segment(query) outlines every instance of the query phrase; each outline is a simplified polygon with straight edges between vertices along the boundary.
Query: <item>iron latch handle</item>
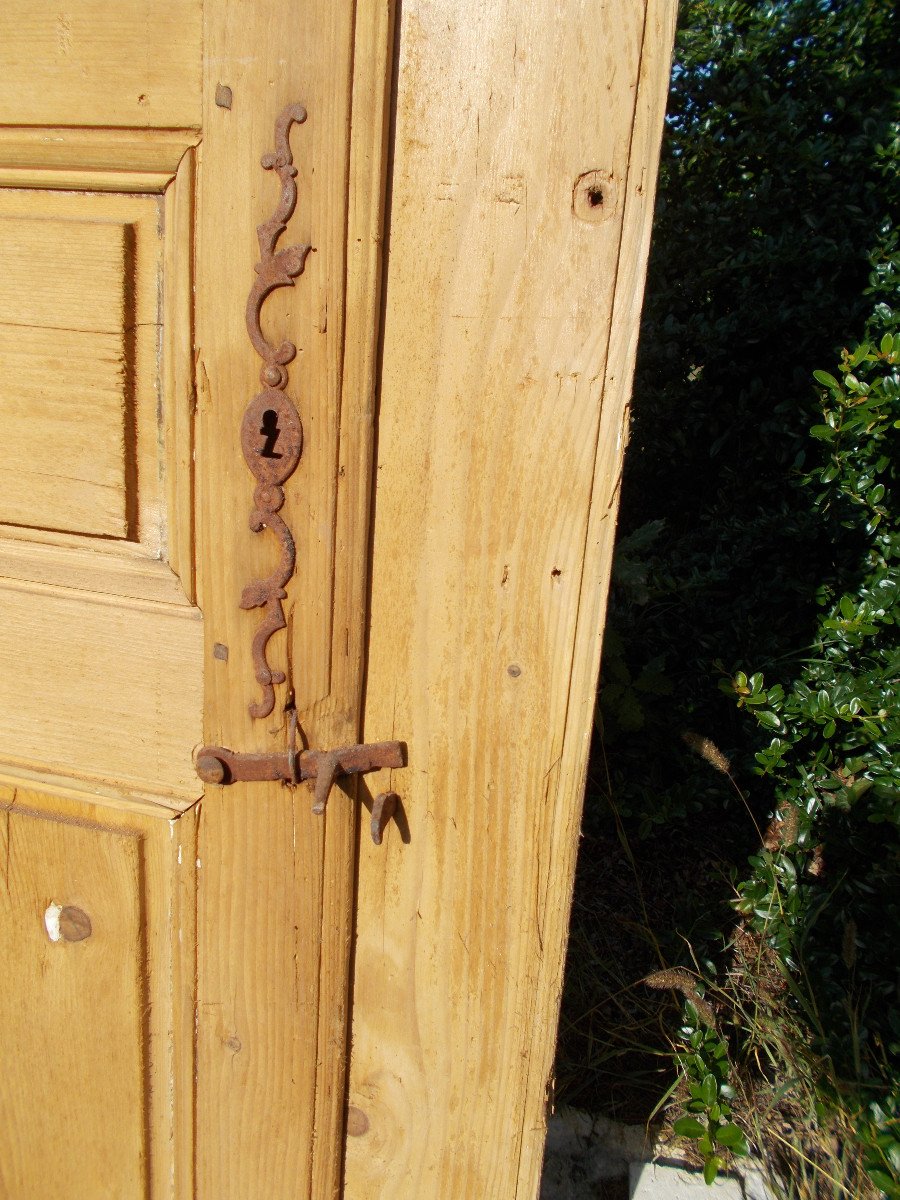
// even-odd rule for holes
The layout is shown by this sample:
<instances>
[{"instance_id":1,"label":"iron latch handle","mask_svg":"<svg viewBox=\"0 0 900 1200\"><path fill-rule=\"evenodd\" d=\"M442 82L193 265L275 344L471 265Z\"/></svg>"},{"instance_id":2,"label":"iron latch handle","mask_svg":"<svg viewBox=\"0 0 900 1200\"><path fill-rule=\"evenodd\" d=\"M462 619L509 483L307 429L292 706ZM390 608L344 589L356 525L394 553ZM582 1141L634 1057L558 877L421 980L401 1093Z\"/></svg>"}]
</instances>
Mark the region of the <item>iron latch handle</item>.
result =
<instances>
[{"instance_id":1,"label":"iron latch handle","mask_svg":"<svg viewBox=\"0 0 900 1200\"><path fill-rule=\"evenodd\" d=\"M291 750L269 753L239 753L220 746L205 746L199 752L195 761L198 774L205 783L225 785L235 782L266 781L281 781L290 785L311 779L315 783L313 811L318 814L324 811L333 783L337 777L365 773L382 769L403 767L406 761L405 744L397 740L377 743L361 744L325 751L319 750L296 751Z\"/></svg>"}]
</instances>

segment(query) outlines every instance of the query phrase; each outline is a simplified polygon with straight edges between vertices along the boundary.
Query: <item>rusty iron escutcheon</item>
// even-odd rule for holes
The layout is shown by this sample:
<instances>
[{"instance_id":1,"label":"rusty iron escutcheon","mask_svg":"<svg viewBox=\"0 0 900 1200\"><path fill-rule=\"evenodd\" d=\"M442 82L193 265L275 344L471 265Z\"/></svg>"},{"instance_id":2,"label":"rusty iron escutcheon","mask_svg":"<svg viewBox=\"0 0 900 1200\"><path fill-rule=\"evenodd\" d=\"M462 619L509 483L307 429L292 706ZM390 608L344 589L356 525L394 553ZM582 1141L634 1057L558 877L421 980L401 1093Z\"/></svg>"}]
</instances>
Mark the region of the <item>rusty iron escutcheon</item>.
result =
<instances>
[{"instance_id":1,"label":"rusty iron escutcheon","mask_svg":"<svg viewBox=\"0 0 900 1200\"><path fill-rule=\"evenodd\" d=\"M303 270L311 245L275 249L297 204L297 190L289 138L292 126L307 120L304 106L294 103L283 110L275 124L275 151L262 156L262 168L276 172L282 187L274 216L256 228L261 255L246 306L246 323L250 340L263 362L259 377L263 388L247 405L241 424L241 448L256 482L249 524L254 533L269 528L281 543L279 565L269 577L254 580L243 589L240 608L265 610L253 638L252 651L255 676L263 695L248 705L253 719L267 718L275 707L275 685L285 682L286 675L268 665L267 648L272 635L287 626L282 602L297 563L293 533L279 514L285 502L284 484L297 467L303 450L303 429L297 409L285 392L288 379L287 365L296 357L296 345L287 339L277 346L268 343L261 330L260 315L264 300L275 287L291 286ZM196 769L203 782L221 786L237 782L280 781L292 786L306 780L314 782L313 812L323 814L335 778L406 765L406 747L397 741L348 746L331 750L301 750L297 747L298 715L289 699L289 748L269 753L239 753L220 746L205 746L196 755ZM399 796L392 790L379 795L372 803L371 830L375 844L381 844L384 826L398 808Z\"/></svg>"},{"instance_id":2,"label":"rusty iron escutcheon","mask_svg":"<svg viewBox=\"0 0 900 1200\"><path fill-rule=\"evenodd\" d=\"M282 486L298 466L303 446L303 427L294 404L284 391L288 380L287 365L296 357L296 345L287 339L275 347L263 335L260 322L262 304L271 291L281 286L293 286L294 280L303 270L311 245L274 249L297 204L297 188L289 137L292 126L306 121L307 113L303 105L293 104L284 109L275 124L275 152L263 155L261 166L276 173L282 186L274 216L256 228L261 257L246 305L246 324L251 343L264 362L259 374L263 389L247 405L241 428L241 445L246 462L257 481L249 523L254 533L269 528L282 544L278 566L268 578L255 580L244 588L240 604L243 609L263 608L265 613L254 637L252 648L255 676L263 695L249 705L250 714L257 719L270 716L275 704L274 686L285 681L285 673L269 667L266 648L272 635L287 626L282 602L297 562L293 533L279 514L286 498Z\"/></svg>"}]
</instances>

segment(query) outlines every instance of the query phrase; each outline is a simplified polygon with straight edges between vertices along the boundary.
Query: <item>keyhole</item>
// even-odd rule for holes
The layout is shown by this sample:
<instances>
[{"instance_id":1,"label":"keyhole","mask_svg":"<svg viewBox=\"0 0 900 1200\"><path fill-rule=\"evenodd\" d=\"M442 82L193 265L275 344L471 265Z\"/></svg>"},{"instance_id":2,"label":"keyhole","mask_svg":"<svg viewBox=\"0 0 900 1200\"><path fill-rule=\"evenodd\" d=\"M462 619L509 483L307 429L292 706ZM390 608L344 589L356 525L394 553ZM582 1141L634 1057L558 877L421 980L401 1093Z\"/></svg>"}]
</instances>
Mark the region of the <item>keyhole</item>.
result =
<instances>
[{"instance_id":1,"label":"keyhole","mask_svg":"<svg viewBox=\"0 0 900 1200\"><path fill-rule=\"evenodd\" d=\"M281 431L278 427L278 415L275 410L269 409L264 412L260 432L266 439L264 446L260 453L261 457L273 459L279 459L283 457L281 453L276 453L274 448Z\"/></svg>"}]
</instances>

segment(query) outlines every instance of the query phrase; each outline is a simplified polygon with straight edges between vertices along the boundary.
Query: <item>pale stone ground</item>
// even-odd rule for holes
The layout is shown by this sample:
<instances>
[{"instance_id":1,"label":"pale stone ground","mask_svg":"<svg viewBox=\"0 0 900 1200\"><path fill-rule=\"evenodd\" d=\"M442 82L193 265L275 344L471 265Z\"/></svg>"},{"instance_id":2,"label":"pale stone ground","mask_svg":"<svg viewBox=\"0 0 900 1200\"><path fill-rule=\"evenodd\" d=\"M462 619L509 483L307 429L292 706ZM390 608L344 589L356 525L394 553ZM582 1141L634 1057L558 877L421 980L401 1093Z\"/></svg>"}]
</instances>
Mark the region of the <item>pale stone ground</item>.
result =
<instances>
[{"instance_id":1,"label":"pale stone ground","mask_svg":"<svg viewBox=\"0 0 900 1200\"><path fill-rule=\"evenodd\" d=\"M741 1165L739 1174L717 1180L711 1189L706 1186L701 1175L679 1163L676 1147L648 1144L643 1127L623 1125L573 1109L563 1109L550 1118L540 1194L540 1200L702 1200L775 1200L765 1185L760 1169L751 1162Z\"/></svg>"}]
</instances>

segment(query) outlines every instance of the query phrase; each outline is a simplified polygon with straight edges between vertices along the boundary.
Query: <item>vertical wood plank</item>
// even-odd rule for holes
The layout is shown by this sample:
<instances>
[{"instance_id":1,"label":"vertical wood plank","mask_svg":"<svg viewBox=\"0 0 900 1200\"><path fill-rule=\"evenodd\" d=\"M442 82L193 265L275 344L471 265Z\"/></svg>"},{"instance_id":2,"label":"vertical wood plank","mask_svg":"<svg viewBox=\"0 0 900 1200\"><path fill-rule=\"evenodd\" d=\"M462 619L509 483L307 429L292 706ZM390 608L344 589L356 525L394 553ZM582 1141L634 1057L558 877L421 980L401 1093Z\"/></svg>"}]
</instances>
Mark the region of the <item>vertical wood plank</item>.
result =
<instances>
[{"instance_id":1,"label":"vertical wood plank","mask_svg":"<svg viewBox=\"0 0 900 1200\"><path fill-rule=\"evenodd\" d=\"M168 821L168 861L173 882L168 907L170 943L172 947L171 1002L166 1051L173 1082L168 1098L171 1126L167 1185L174 1200L194 1199L196 1127L196 1063L195 1058L197 982L197 833L200 808L199 803L181 815Z\"/></svg>"},{"instance_id":2,"label":"vertical wood plank","mask_svg":"<svg viewBox=\"0 0 900 1200\"><path fill-rule=\"evenodd\" d=\"M353 743L359 734L375 350L390 3L209 0L205 18L204 139L199 152L197 285L199 592L207 627L207 740L244 751L285 748L288 736L287 697L296 695L304 741L316 748ZM351 798L336 787L324 818L312 816L309 792L258 784L207 790L199 827L197 1196L204 1200L337 1196L341 1169L355 814ZM274 122L287 103L304 104L309 119L291 133L300 200L279 248L308 241L314 248L295 286L272 293L263 309L263 327L274 341L289 337L299 347L287 387L304 423L305 445L299 468L287 483L283 515L297 537L297 570L285 603L289 630L270 641L270 660L289 674L270 719L251 721L246 705L257 697L249 651L260 613L237 608L243 585L271 573L278 555L274 537L247 529L253 486L237 442L244 407L257 390L259 365L244 328L244 306L259 255L254 231L275 209L278 181L259 167L260 156L273 148ZM231 88L231 108L215 104L218 85Z\"/></svg>"},{"instance_id":3,"label":"vertical wood plank","mask_svg":"<svg viewBox=\"0 0 900 1200\"><path fill-rule=\"evenodd\" d=\"M614 297L583 566L556 801L544 836L550 855L539 903L549 918L535 1007L546 1018L533 1026L523 1110L533 1116L532 1136L524 1138L515 1196L536 1196L543 1158L545 1126L544 1105L553 1064L583 800L592 732L621 483L622 460L627 440L630 401L651 232L660 149L678 4L665 0L648 0L644 25Z\"/></svg>"},{"instance_id":4,"label":"vertical wood plank","mask_svg":"<svg viewBox=\"0 0 900 1200\"><path fill-rule=\"evenodd\" d=\"M392 826L380 851L361 842L350 1102L359 1113L348 1145L346 1200L454 1200L461 1196L533 1198L537 1191L553 1048L620 462L675 9L674 0L560 7L551 0L472 7L455 23L428 0L406 0L402 15L374 523L370 647L365 704L365 734L406 738L411 766L393 778L403 798L408 841Z\"/></svg>"}]
</instances>

